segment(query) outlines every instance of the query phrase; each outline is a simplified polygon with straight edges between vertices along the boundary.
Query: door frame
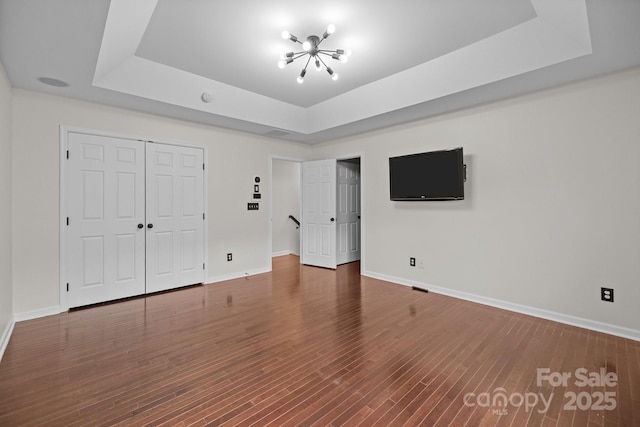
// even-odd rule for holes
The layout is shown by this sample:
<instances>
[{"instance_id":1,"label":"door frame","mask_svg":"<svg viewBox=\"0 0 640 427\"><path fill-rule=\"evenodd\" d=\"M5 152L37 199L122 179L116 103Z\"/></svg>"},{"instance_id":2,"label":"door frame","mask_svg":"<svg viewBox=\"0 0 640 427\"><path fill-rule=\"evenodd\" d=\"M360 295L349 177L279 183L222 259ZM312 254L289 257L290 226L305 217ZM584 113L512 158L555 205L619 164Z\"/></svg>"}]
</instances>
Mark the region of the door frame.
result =
<instances>
[{"instance_id":1,"label":"door frame","mask_svg":"<svg viewBox=\"0 0 640 427\"><path fill-rule=\"evenodd\" d=\"M69 305L67 297L66 246L66 232L67 192L68 172L66 164L66 155L68 144L68 137L70 133L77 133L105 137L173 145L203 149L204 164L208 164L208 151L207 146L195 143L150 137L144 137L101 130L61 125L59 130L60 134L59 143L59 203L60 207L59 216L59 294L60 302L59 309L61 313L69 310ZM205 221L204 222L204 260L205 264L204 275L204 281L208 276L208 237L209 233L208 228L209 217L208 210L208 168L205 166L203 188Z\"/></svg>"},{"instance_id":2,"label":"door frame","mask_svg":"<svg viewBox=\"0 0 640 427\"><path fill-rule=\"evenodd\" d=\"M365 234L366 210L363 201L364 188L365 188L363 177L365 168L365 155L361 152L358 152L335 157L336 161L346 160L360 158L360 213L361 217L360 228L360 275L365 271ZM282 160L302 163L306 161L319 160L323 159L305 159L276 155L270 154L268 164L268 172L269 182L268 181L269 199L268 242L267 251L269 262L268 271L272 271L272 246L273 232L272 225L273 205L272 189L273 175L273 160ZM302 167L301 166L299 179L301 188L300 197L302 199ZM301 232L301 239L300 248L303 249L302 234ZM302 200L300 205L302 209Z\"/></svg>"}]
</instances>

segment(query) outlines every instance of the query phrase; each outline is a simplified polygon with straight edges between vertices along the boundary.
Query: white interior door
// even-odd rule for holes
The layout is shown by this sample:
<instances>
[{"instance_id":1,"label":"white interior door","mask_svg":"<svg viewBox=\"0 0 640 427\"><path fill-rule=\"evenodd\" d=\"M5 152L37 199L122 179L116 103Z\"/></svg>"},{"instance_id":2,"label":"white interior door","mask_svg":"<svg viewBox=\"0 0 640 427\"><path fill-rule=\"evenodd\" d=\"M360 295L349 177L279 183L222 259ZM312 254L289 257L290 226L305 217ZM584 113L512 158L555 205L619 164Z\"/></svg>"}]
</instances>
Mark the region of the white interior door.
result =
<instances>
[{"instance_id":1,"label":"white interior door","mask_svg":"<svg viewBox=\"0 0 640 427\"><path fill-rule=\"evenodd\" d=\"M360 179L359 164L350 162L338 161L337 166L337 237L338 241L337 250L337 265L356 261L360 259Z\"/></svg>"},{"instance_id":2,"label":"white interior door","mask_svg":"<svg viewBox=\"0 0 640 427\"><path fill-rule=\"evenodd\" d=\"M302 216L301 220L302 232L302 264L336 269L336 159L318 161L304 162L302 166Z\"/></svg>"},{"instance_id":3,"label":"white interior door","mask_svg":"<svg viewBox=\"0 0 640 427\"><path fill-rule=\"evenodd\" d=\"M146 289L148 293L204 282L204 192L203 149L154 143L148 143L146 151L147 157L147 216L146 243L147 251L146 274Z\"/></svg>"},{"instance_id":4,"label":"white interior door","mask_svg":"<svg viewBox=\"0 0 640 427\"><path fill-rule=\"evenodd\" d=\"M142 294L145 290L145 229L140 228L145 221L145 142L75 133L68 133L67 186L67 208L68 220L65 243L66 276L68 283L67 302L70 308Z\"/></svg>"}]
</instances>

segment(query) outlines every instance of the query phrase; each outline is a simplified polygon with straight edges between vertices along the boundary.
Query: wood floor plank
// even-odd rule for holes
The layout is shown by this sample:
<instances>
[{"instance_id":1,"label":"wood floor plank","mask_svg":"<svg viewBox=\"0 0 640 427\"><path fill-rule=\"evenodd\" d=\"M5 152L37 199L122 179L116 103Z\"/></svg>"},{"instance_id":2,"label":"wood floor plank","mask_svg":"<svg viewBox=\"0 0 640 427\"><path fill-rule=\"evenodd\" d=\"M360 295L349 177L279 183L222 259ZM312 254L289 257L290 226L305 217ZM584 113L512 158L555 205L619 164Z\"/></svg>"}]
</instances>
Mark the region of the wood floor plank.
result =
<instances>
[{"instance_id":1,"label":"wood floor plank","mask_svg":"<svg viewBox=\"0 0 640 427\"><path fill-rule=\"evenodd\" d=\"M296 256L274 258L273 272L209 285L192 287L17 323L0 366L0 426L182 426L231 425L235 426L354 425L579 426L599 427L640 425L640 343L456 299L361 276L358 262L331 270L301 266ZM538 384L535 369L548 367L551 372L573 372L579 368L617 373L619 382L613 387ZM554 398L545 414L510 405L502 414L495 405L480 405L477 400L481 393L492 396L500 388L509 393L554 393ZM564 392L615 392L615 409L566 410ZM475 405L465 405L465 396L474 392Z\"/></svg>"}]
</instances>

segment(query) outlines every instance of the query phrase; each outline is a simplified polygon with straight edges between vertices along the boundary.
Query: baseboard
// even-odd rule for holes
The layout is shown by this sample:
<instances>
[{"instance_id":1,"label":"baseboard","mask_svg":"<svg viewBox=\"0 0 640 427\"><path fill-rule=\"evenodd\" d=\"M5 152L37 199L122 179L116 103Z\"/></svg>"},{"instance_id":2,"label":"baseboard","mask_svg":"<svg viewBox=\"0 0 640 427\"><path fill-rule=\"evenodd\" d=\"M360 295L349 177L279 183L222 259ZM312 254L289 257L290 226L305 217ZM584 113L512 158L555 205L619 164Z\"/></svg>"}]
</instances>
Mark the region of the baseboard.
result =
<instances>
[{"instance_id":1,"label":"baseboard","mask_svg":"<svg viewBox=\"0 0 640 427\"><path fill-rule=\"evenodd\" d=\"M47 316L58 314L62 311L60 306L52 306L46 308L34 310L18 313L14 313L14 319L16 322L34 319Z\"/></svg>"},{"instance_id":2,"label":"baseboard","mask_svg":"<svg viewBox=\"0 0 640 427\"><path fill-rule=\"evenodd\" d=\"M406 286L427 289L432 292L464 300L536 317L540 318L604 333L638 341L640 341L640 330L633 329L587 319L518 304L445 288L430 285L420 282L409 280L369 271L363 271L362 275Z\"/></svg>"},{"instance_id":3,"label":"baseboard","mask_svg":"<svg viewBox=\"0 0 640 427\"><path fill-rule=\"evenodd\" d=\"M207 279L206 284L210 284L244 277L248 277L259 274L271 272L271 267L263 267L256 269L250 270L246 272L239 272L229 273L229 274L210 277Z\"/></svg>"},{"instance_id":4,"label":"baseboard","mask_svg":"<svg viewBox=\"0 0 640 427\"><path fill-rule=\"evenodd\" d=\"M284 256L292 254L293 253L289 250L285 251L281 251L272 253L272 257L277 257Z\"/></svg>"},{"instance_id":5,"label":"baseboard","mask_svg":"<svg viewBox=\"0 0 640 427\"><path fill-rule=\"evenodd\" d=\"M5 328L0 337L0 362L2 359L5 351L8 345L15 323L13 316L12 316L9 321Z\"/></svg>"}]
</instances>

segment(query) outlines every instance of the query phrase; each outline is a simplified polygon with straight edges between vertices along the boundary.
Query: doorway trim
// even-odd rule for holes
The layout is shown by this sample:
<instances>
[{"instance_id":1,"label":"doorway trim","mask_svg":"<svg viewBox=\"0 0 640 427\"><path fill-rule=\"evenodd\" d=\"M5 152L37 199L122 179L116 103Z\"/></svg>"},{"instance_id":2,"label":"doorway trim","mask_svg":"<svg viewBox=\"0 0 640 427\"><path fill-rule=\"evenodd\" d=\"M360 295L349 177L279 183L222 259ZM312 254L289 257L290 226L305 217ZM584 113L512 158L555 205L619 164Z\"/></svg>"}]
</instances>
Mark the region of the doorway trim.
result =
<instances>
[{"instance_id":1,"label":"doorway trim","mask_svg":"<svg viewBox=\"0 0 640 427\"><path fill-rule=\"evenodd\" d=\"M59 293L60 302L58 312L65 312L69 310L66 285L67 281L66 262L66 235L67 189L68 172L66 164L66 153L68 145L68 138L70 133L77 133L105 137L156 143L203 149L204 165L208 164L208 150L207 146L195 143L157 138L136 136L107 131L70 126L61 125L59 130L60 134L59 141L59 203L60 207L59 218ZM208 225L209 220L208 207L208 167L205 166L203 188L205 221L204 222L204 260L205 264L204 275L204 281L208 276L208 238L209 234Z\"/></svg>"}]
</instances>

